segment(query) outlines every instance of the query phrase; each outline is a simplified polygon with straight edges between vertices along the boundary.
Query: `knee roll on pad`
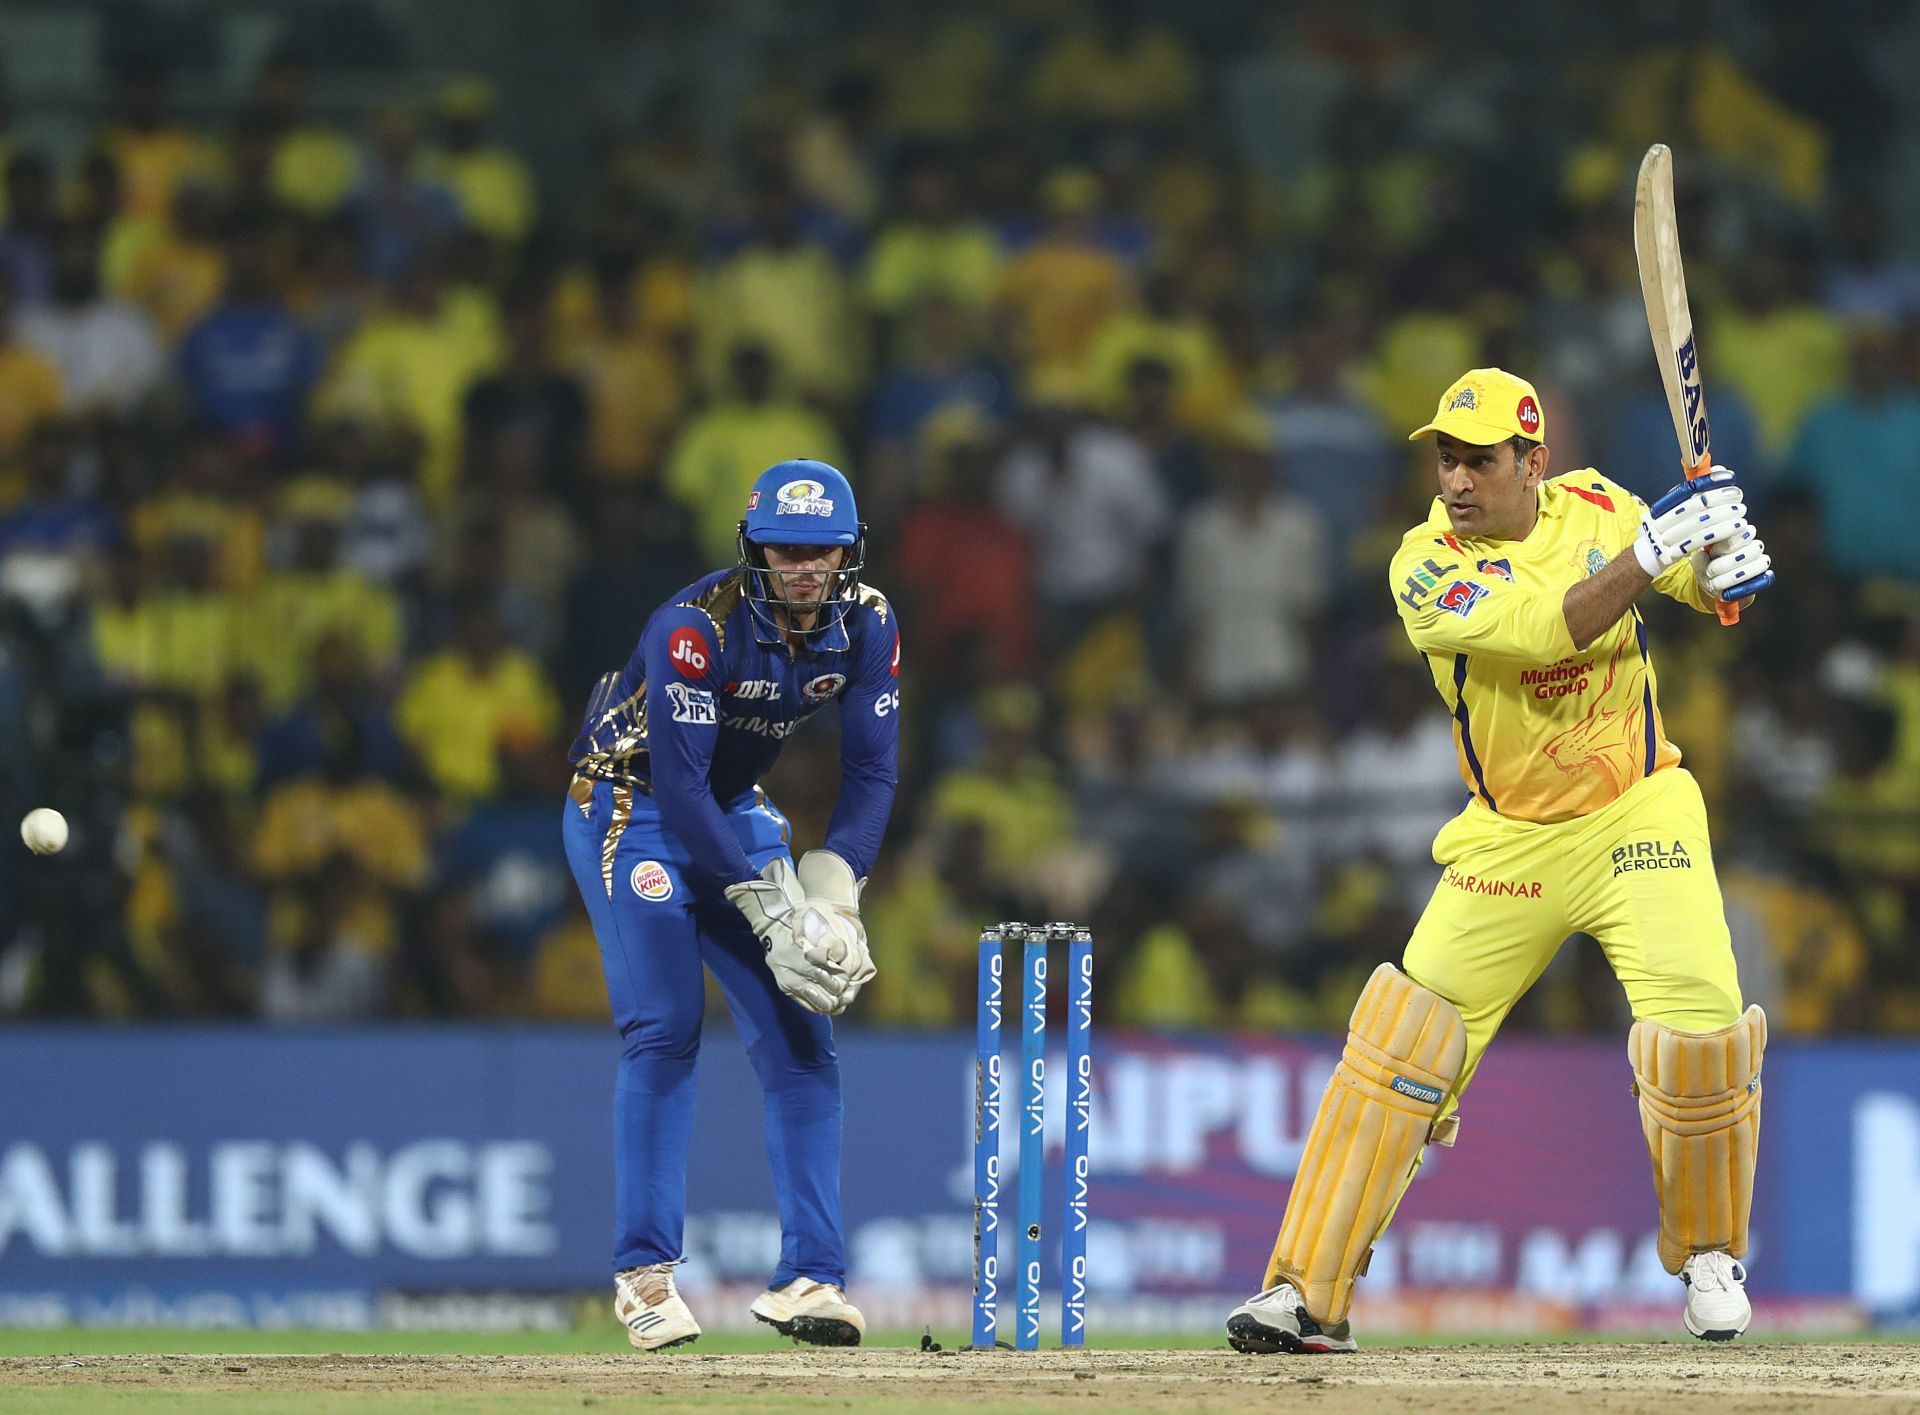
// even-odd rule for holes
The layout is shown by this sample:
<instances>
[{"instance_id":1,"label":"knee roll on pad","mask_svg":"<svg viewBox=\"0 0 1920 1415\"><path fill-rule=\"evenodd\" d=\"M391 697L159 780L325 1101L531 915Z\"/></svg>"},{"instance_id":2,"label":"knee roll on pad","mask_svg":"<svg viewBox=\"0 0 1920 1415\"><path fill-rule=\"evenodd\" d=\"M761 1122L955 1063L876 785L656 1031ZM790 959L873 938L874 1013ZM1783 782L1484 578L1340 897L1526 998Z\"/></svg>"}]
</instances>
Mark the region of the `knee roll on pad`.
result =
<instances>
[{"instance_id":1,"label":"knee roll on pad","mask_svg":"<svg viewBox=\"0 0 1920 1415\"><path fill-rule=\"evenodd\" d=\"M1354 1010L1346 1046L1312 1125L1269 1266L1265 1286L1290 1281L1300 1293L1310 1315L1326 1324L1344 1320L1371 1245L1395 1207L1463 1067L1467 1040L1464 1020L1452 1004L1384 963L1371 976Z\"/></svg>"},{"instance_id":2,"label":"knee roll on pad","mask_svg":"<svg viewBox=\"0 0 1920 1415\"><path fill-rule=\"evenodd\" d=\"M1659 1253L1667 1270L1677 1274L1691 1254L1722 1249L1736 1257L1746 1254L1760 1118L1762 1056L1768 1036L1764 1012L1755 1004L1733 1025L1708 1033L1681 1032L1653 1021L1637 1021L1630 1031L1629 1046L1639 1111L1650 1156L1660 1213Z\"/></svg>"}]
</instances>

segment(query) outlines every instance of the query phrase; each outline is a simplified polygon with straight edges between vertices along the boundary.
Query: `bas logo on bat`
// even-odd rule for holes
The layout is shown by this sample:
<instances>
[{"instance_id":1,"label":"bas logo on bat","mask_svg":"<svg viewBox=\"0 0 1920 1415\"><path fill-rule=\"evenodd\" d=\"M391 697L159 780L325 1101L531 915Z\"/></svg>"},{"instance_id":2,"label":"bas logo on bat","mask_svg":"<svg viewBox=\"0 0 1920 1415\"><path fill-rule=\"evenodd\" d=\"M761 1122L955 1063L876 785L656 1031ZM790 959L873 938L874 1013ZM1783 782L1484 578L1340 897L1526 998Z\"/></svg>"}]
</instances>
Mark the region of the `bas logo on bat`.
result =
<instances>
[{"instance_id":1,"label":"bas logo on bat","mask_svg":"<svg viewBox=\"0 0 1920 1415\"><path fill-rule=\"evenodd\" d=\"M1697 350L1694 338L1690 335L1675 353L1680 380L1684 415L1688 426L1692 456L1696 462L1705 455L1710 446L1709 427L1703 408L1703 387L1700 379Z\"/></svg>"}]
</instances>

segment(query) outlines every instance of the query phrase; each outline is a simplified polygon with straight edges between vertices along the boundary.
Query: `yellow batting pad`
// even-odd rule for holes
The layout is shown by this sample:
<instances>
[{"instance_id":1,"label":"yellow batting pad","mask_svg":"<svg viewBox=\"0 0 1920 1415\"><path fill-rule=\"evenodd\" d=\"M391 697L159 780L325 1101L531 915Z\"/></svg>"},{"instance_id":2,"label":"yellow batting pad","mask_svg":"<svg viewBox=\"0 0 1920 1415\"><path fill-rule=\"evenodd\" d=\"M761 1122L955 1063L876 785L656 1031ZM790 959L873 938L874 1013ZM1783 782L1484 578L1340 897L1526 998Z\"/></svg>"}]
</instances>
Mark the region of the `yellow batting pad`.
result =
<instances>
[{"instance_id":1,"label":"yellow batting pad","mask_svg":"<svg viewBox=\"0 0 1920 1415\"><path fill-rule=\"evenodd\" d=\"M1370 1247L1391 1214L1464 1063L1467 1038L1463 1019L1451 1004L1386 963L1373 973L1356 1006L1342 1059L1330 1081L1306 1143L1264 1284L1293 1283L1311 1316L1327 1325L1344 1319Z\"/></svg>"},{"instance_id":2,"label":"yellow batting pad","mask_svg":"<svg viewBox=\"0 0 1920 1415\"><path fill-rule=\"evenodd\" d=\"M1737 1257L1746 1254L1760 1119L1762 1058L1768 1033L1764 1012L1755 1004L1733 1025L1708 1033L1680 1032L1653 1021L1637 1021L1630 1031L1629 1054L1635 1073L1639 1110L1651 1159L1660 1212L1659 1253L1668 1271L1677 1274L1692 1253L1723 1250Z\"/></svg>"}]
</instances>

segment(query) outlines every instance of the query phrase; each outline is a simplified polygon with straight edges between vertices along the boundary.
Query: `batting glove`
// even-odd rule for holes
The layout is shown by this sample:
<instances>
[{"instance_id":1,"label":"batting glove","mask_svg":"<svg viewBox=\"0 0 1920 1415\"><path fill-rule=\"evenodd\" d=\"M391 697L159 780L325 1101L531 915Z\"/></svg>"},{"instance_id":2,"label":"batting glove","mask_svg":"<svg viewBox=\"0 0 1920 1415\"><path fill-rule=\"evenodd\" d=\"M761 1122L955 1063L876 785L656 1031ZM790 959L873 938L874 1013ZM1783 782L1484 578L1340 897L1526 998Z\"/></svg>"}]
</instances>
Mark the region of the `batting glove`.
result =
<instances>
[{"instance_id":1,"label":"batting glove","mask_svg":"<svg viewBox=\"0 0 1920 1415\"><path fill-rule=\"evenodd\" d=\"M1746 539L1752 539L1752 530L1745 520L1746 506L1732 471L1716 465L1706 477L1676 485L1652 504L1643 520L1633 546L1636 561L1650 577L1656 577L1665 569L1709 547L1727 544L1744 534Z\"/></svg>"}]
</instances>

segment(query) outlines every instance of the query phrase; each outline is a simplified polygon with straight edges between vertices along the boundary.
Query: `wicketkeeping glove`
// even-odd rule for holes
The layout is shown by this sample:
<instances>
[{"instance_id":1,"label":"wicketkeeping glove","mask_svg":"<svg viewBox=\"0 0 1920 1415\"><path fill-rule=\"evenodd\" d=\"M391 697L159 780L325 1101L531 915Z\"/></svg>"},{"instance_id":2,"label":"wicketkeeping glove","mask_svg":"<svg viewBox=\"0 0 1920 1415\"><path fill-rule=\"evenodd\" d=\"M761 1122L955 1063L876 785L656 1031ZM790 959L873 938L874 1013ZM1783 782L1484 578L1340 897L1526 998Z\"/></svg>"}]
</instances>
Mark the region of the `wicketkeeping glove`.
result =
<instances>
[{"instance_id":1,"label":"wicketkeeping glove","mask_svg":"<svg viewBox=\"0 0 1920 1415\"><path fill-rule=\"evenodd\" d=\"M808 900L792 865L784 856L771 861L762 869L760 878L728 886L723 892L740 910L765 948L767 964L782 991L813 1012L829 1016L845 1009L847 977L826 964L829 950L818 942L810 948L796 929Z\"/></svg>"},{"instance_id":2,"label":"wicketkeeping glove","mask_svg":"<svg viewBox=\"0 0 1920 1415\"><path fill-rule=\"evenodd\" d=\"M877 973L867 945L866 931L858 909L866 880L857 880L847 862L832 851L817 849L803 854L798 867L798 880L806 895L806 908L825 917L832 928L815 930L803 923L798 930L810 943L816 938L835 940L824 958L816 954L814 958L846 981L840 1007L850 1004L859 989Z\"/></svg>"}]
</instances>

